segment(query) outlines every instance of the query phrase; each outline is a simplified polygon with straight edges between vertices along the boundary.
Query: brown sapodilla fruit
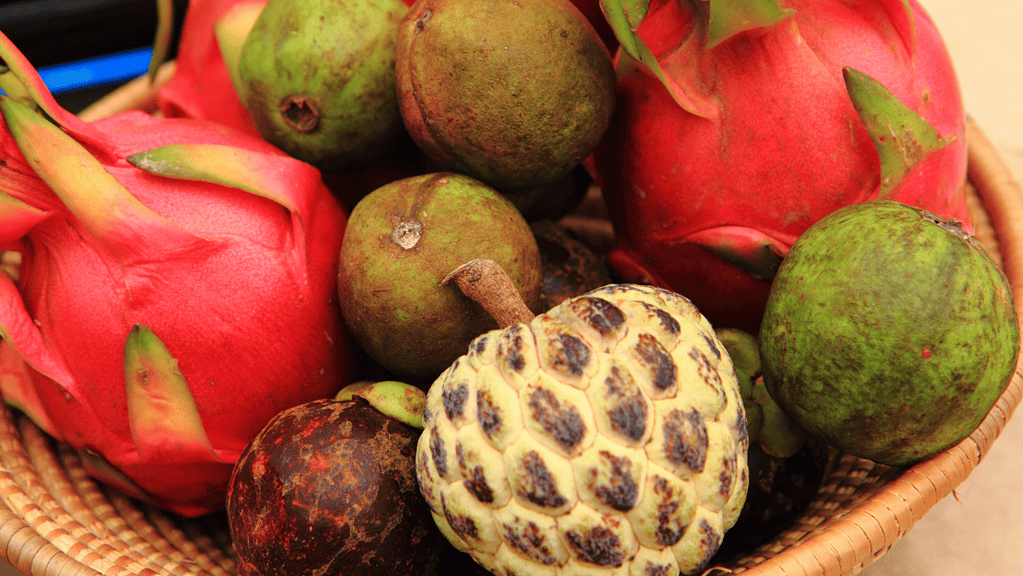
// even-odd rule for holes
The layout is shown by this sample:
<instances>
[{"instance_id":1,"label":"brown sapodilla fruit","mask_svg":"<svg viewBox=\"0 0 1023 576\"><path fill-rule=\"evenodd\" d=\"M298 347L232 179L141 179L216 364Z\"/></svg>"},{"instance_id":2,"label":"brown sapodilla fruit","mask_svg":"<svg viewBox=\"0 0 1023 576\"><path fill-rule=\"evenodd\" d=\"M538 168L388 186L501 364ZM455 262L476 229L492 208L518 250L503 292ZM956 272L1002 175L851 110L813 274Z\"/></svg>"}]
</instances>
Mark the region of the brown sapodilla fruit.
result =
<instances>
[{"instance_id":1,"label":"brown sapodilla fruit","mask_svg":"<svg viewBox=\"0 0 1023 576\"><path fill-rule=\"evenodd\" d=\"M591 152L607 128L614 105L616 81L614 67L606 47L586 17L568 0L417 0L399 25L396 64L399 106L406 128L424 151L442 167L474 176L503 192L524 192L548 186L565 176Z\"/></svg>"}]
</instances>

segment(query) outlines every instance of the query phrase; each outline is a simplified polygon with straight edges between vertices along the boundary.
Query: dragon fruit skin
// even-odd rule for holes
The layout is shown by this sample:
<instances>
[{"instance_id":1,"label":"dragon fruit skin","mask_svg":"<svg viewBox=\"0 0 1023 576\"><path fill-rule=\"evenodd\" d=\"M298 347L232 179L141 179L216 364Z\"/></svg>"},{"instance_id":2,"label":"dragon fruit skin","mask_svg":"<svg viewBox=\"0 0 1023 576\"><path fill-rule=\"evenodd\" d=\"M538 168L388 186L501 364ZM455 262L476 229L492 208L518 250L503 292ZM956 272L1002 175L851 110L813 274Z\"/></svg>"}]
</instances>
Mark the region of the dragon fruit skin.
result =
<instances>
[{"instance_id":1,"label":"dragon fruit skin","mask_svg":"<svg viewBox=\"0 0 1023 576\"><path fill-rule=\"evenodd\" d=\"M840 206L883 196L967 222L964 183L966 164L965 117L955 72L939 32L916 0L782 1L780 7L793 10L773 25L739 32L708 49L704 1L654 0L638 31L688 109L684 109L651 71L626 55L619 58L619 94L615 117L602 143L586 162L607 201L617 241L608 258L614 270L629 280L653 283L686 294L716 326L732 326L756 333L775 268L796 238L811 224ZM907 176L883 190L879 156L849 96L842 76L846 65L873 77L952 142L915 164Z\"/></svg>"},{"instance_id":2,"label":"dragon fruit skin","mask_svg":"<svg viewBox=\"0 0 1023 576\"><path fill-rule=\"evenodd\" d=\"M140 112L124 112L88 125L58 107L21 54L0 34L0 56L25 84L33 103L63 128L63 139L45 134L59 131L30 108L3 96L0 148L0 247L23 253L18 285L0 273L0 386L6 402L22 410L49 434L78 450L89 473L129 495L183 515L195 516L222 508L233 464L250 440L279 410L331 395L352 380L351 349L336 299L337 259L347 217L313 167L289 157L261 139L201 120L157 118ZM212 166L212 175L160 176L161 169ZM75 168L65 180L47 171ZM16 141L16 132L32 139L28 147ZM88 188L111 175L117 183ZM153 173L134 167L128 157Z\"/></svg>"},{"instance_id":3,"label":"dragon fruit skin","mask_svg":"<svg viewBox=\"0 0 1023 576\"><path fill-rule=\"evenodd\" d=\"M190 118L216 121L256 137L261 136L250 115L243 105L233 85L214 32L215 23L237 4L243 3L265 4L267 0L191 0L185 13L174 72L166 84L157 91L157 107L164 116L174 118Z\"/></svg>"}]
</instances>

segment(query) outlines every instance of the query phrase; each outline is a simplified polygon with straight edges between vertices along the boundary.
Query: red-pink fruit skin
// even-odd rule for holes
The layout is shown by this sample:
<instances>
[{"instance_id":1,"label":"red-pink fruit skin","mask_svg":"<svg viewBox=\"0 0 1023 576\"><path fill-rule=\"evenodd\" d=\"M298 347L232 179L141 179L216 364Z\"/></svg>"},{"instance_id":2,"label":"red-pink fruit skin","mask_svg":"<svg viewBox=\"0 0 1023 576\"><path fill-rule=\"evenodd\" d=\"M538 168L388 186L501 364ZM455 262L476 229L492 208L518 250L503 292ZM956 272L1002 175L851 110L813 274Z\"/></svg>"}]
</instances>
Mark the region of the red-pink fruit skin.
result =
<instances>
[{"instance_id":1,"label":"red-pink fruit skin","mask_svg":"<svg viewBox=\"0 0 1023 576\"><path fill-rule=\"evenodd\" d=\"M18 385L37 394L32 409L49 432L72 447L97 454L132 481L130 485L87 460L86 470L130 495L182 515L196 516L223 509L228 479L238 455L266 422L282 409L333 394L352 379L351 341L342 323L335 290L340 246L348 216L323 184L319 170L290 158L263 140L202 120L158 118L136 110L105 118L89 125L105 147L93 150L106 169L142 204L175 224L210 241L206 252L162 253L156 235L140 235L136 252L119 260L98 240L88 235L30 169L4 129L0 134L6 165L26 172L27 188L11 191L24 202L53 209L53 216L37 224L20 240L1 237L23 252L18 290L28 316L48 346L24 359L7 351L0 356L0 374L27 374L31 380ZM142 462L127 419L124 359L125 338L135 323L145 324L165 343L188 384L215 456L169 451L160 462ZM160 145L184 143L218 144L286 158L288 179L300 189L301 240L296 239L293 215L273 201L220 185L143 174L124 158ZM35 370L21 371L24 363L55 362L70 378L59 383Z\"/></svg>"},{"instance_id":2,"label":"red-pink fruit skin","mask_svg":"<svg viewBox=\"0 0 1023 576\"><path fill-rule=\"evenodd\" d=\"M779 2L796 13L768 28L741 33L707 51L689 3L675 0L655 0L639 32L667 74L703 94L719 115L708 120L681 109L652 73L620 57L617 109L607 134L587 163L607 202L618 242L608 258L618 273L630 279L650 281L688 296L716 326L733 326L757 332L770 284L769 279L755 278L702 247L687 243L688 235L722 226L749 227L776 241L782 255L809 225L841 206L879 197L880 171L877 154L846 92L841 67L849 66L872 76L954 142L920 164L892 193L890 198L918 205L940 215L968 221L962 184L966 170L965 114L953 65L940 34L916 0L910 1L915 28L910 26L901 0L847 2L792 0ZM689 43L670 53L695 30Z\"/></svg>"},{"instance_id":3,"label":"red-pink fruit skin","mask_svg":"<svg viewBox=\"0 0 1023 576\"><path fill-rule=\"evenodd\" d=\"M203 119L216 121L260 138L259 132L234 88L214 33L214 24L240 1L260 1L256 0L191 0L185 12L173 76L157 93L157 105L163 116Z\"/></svg>"}]
</instances>

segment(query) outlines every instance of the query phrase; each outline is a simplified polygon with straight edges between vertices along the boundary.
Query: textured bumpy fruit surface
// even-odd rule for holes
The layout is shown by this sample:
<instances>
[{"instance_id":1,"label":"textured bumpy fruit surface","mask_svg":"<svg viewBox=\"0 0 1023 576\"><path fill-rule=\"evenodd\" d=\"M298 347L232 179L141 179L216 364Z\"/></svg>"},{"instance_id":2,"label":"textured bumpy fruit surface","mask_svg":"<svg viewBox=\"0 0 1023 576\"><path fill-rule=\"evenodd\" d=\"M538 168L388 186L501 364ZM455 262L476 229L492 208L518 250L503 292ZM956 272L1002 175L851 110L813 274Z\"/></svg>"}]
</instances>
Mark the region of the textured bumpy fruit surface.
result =
<instances>
[{"instance_id":1,"label":"textured bumpy fruit surface","mask_svg":"<svg viewBox=\"0 0 1023 576\"><path fill-rule=\"evenodd\" d=\"M430 387L417 454L417 474L421 488L439 526L453 544L495 574L585 573L608 569L637 574L697 574L717 549L742 508L748 485L746 421L732 363L707 321L687 300L669 291L638 285L609 285L567 301L527 323L485 333Z\"/></svg>"},{"instance_id":2,"label":"textured bumpy fruit surface","mask_svg":"<svg viewBox=\"0 0 1023 576\"><path fill-rule=\"evenodd\" d=\"M908 464L941 452L972 432L1005 388L1015 370L1019 344L1019 329L1010 286L1001 271L972 236L967 236L958 225L923 210L892 201L875 201L844 207L813 225L794 245L779 270L769 297L761 331L761 350L765 385L779 406L802 427L844 451L890 465Z\"/></svg>"}]
</instances>

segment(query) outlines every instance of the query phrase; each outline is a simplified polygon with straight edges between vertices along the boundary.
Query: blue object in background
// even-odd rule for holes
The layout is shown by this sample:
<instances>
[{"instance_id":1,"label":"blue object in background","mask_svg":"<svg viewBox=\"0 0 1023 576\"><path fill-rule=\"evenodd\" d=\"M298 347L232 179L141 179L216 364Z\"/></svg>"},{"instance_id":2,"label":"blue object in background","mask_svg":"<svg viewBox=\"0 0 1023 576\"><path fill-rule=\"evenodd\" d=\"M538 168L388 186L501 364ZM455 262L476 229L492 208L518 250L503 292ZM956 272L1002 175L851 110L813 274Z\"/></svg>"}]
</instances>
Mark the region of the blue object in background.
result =
<instances>
[{"instance_id":1,"label":"blue object in background","mask_svg":"<svg viewBox=\"0 0 1023 576\"><path fill-rule=\"evenodd\" d=\"M130 80L147 73L153 48L143 48L40 68L39 73L44 82L52 93L56 94Z\"/></svg>"}]
</instances>

